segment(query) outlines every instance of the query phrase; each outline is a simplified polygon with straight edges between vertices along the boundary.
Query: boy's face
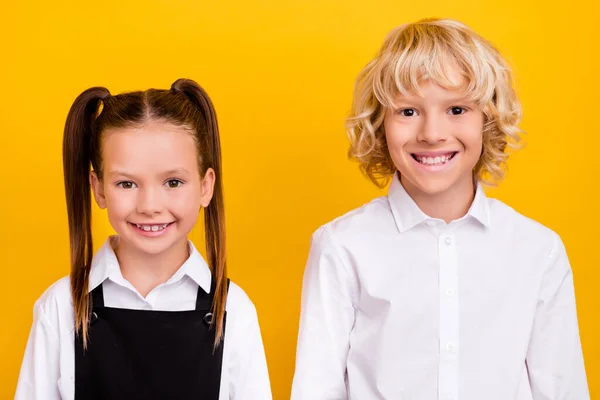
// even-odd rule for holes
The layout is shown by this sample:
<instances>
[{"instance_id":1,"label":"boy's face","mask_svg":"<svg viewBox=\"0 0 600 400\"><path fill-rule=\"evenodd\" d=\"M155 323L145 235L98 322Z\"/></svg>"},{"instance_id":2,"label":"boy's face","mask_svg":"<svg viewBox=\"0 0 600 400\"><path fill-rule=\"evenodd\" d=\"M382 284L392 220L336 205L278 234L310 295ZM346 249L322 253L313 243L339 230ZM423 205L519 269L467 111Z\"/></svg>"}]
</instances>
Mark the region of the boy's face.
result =
<instances>
[{"instance_id":1,"label":"boy's face","mask_svg":"<svg viewBox=\"0 0 600 400\"><path fill-rule=\"evenodd\" d=\"M484 119L483 111L473 102L466 100L464 89L445 89L429 81L425 81L420 86L422 97L417 94L405 96L401 95L397 96L393 107L386 112L384 123L385 133L389 152L394 163L400 174L403 185L410 194L431 196L455 192L457 190L473 190L473 177L472 172L480 157L482 150L482 134ZM463 87L464 79L456 68L449 68L447 73L453 83Z\"/></svg>"}]
</instances>

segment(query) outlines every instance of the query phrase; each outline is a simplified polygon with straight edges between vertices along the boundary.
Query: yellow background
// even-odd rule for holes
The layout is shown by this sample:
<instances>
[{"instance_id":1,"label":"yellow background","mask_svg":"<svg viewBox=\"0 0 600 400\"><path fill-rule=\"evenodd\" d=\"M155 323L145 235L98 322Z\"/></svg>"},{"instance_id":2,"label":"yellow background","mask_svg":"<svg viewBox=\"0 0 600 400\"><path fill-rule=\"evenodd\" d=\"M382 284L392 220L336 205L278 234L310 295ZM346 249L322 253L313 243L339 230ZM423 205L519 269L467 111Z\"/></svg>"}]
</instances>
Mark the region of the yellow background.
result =
<instances>
[{"instance_id":1,"label":"yellow background","mask_svg":"<svg viewBox=\"0 0 600 400\"><path fill-rule=\"evenodd\" d=\"M522 126L527 132L527 147L511 159L509 175L500 188L488 192L557 231L566 243L574 271L582 338L591 392L600 396L600 356L597 287L600 281L598 174L600 134L598 123L600 5L598 1L545 2L517 0L414 1L353 0L253 1L112 0L100 2L70 1L24 1L3 3L0 19L0 208L3 226L0 235L0 399L12 398L31 322L33 303L52 282L68 273L68 237L61 162L62 129L69 106L82 89L103 84L114 93L151 87L168 88L177 77L190 77L203 84L215 102L222 133L230 276L248 292L259 312L275 399L289 398L294 362L301 282L311 233L320 225L382 193L361 176L356 166L347 160L343 120L350 105L354 77L377 50L387 32L398 24L433 15L461 19L497 44L514 65L525 116ZM104 214L95 209L94 235L98 246L111 231ZM199 231L192 236L201 247Z\"/></svg>"}]
</instances>

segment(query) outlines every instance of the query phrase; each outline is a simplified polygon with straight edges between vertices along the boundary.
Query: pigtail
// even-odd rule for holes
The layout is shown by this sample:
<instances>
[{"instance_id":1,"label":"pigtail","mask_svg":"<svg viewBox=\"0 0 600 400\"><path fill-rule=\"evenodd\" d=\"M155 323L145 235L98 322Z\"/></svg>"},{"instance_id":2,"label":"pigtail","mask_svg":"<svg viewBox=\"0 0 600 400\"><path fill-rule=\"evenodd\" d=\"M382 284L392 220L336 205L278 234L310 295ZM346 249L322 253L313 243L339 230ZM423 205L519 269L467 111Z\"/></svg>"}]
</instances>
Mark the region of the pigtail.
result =
<instances>
[{"instance_id":1,"label":"pigtail","mask_svg":"<svg viewBox=\"0 0 600 400\"><path fill-rule=\"evenodd\" d=\"M110 94L106 88L96 87L87 90L80 94L71 107L66 120L63 143L63 164L69 228L71 269L70 278L75 318L75 332L83 337L84 348L87 347L88 324L91 307L88 291L89 277L93 254L93 246L91 228L91 194L89 177L92 152L93 129L92 125L97 114L101 100L107 98Z\"/></svg>"},{"instance_id":2,"label":"pigtail","mask_svg":"<svg viewBox=\"0 0 600 400\"><path fill-rule=\"evenodd\" d=\"M216 286L211 313L217 317L211 321L211 326L216 328L215 349L223 338L223 324L227 294L226 249L225 221L222 176L222 171L220 139L215 109L207 93L194 81L187 79L180 79L172 84L172 90L183 93L199 108L205 119L209 160L201 160L205 166L204 170L210 167L215 171L215 180L213 196L211 201L204 214L206 251L208 260Z\"/></svg>"}]
</instances>

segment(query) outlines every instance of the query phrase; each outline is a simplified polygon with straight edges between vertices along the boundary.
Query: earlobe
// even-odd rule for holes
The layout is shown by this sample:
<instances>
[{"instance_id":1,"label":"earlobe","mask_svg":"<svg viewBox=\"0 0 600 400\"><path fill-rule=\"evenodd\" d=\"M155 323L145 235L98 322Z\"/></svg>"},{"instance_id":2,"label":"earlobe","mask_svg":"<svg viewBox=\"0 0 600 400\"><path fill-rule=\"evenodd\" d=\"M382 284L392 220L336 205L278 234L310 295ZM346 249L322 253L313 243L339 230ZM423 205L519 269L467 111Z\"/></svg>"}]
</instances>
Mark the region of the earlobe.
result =
<instances>
[{"instance_id":1,"label":"earlobe","mask_svg":"<svg viewBox=\"0 0 600 400\"><path fill-rule=\"evenodd\" d=\"M96 203L102 209L106 209L106 203L102 181L99 179L95 171L91 171L89 179L90 179L90 185L92 189Z\"/></svg>"},{"instance_id":2,"label":"earlobe","mask_svg":"<svg viewBox=\"0 0 600 400\"><path fill-rule=\"evenodd\" d=\"M215 180L216 180L215 173L213 169L209 168L202 179L201 184L201 207L204 208L208 207L213 196Z\"/></svg>"}]
</instances>

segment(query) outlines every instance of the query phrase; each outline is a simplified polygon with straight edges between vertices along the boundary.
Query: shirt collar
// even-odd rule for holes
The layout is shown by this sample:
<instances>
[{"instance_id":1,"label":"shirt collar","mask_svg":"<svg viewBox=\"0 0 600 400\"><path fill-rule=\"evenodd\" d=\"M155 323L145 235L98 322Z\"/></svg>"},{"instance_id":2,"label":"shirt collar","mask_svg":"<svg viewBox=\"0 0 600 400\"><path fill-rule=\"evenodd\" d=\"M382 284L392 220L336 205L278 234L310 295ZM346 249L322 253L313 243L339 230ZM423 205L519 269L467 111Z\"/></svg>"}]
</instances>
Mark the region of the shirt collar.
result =
<instances>
[{"instance_id":1,"label":"shirt collar","mask_svg":"<svg viewBox=\"0 0 600 400\"><path fill-rule=\"evenodd\" d=\"M481 183L478 182L475 196L472 204L467 214L478 220L484 227L490 227L490 213L489 202Z\"/></svg>"},{"instance_id":2,"label":"shirt collar","mask_svg":"<svg viewBox=\"0 0 600 400\"><path fill-rule=\"evenodd\" d=\"M110 236L96 254L93 259L91 269L89 283L89 292L109 278L115 282L124 281L116 255L113 249L119 240L118 236ZM206 293L210 293L211 285L211 272L209 267L192 242L188 240L188 246L190 255L184 263L166 283L174 283L187 276L199 285Z\"/></svg>"},{"instance_id":3,"label":"shirt collar","mask_svg":"<svg viewBox=\"0 0 600 400\"><path fill-rule=\"evenodd\" d=\"M388 199L392 213L399 231L404 232L432 218L422 211L407 192L401 183L398 174L395 174L388 191ZM476 194L467 214L464 218L471 217L480 222L483 226L488 227L490 223L489 206L486 195L481 184L477 184Z\"/></svg>"}]
</instances>

